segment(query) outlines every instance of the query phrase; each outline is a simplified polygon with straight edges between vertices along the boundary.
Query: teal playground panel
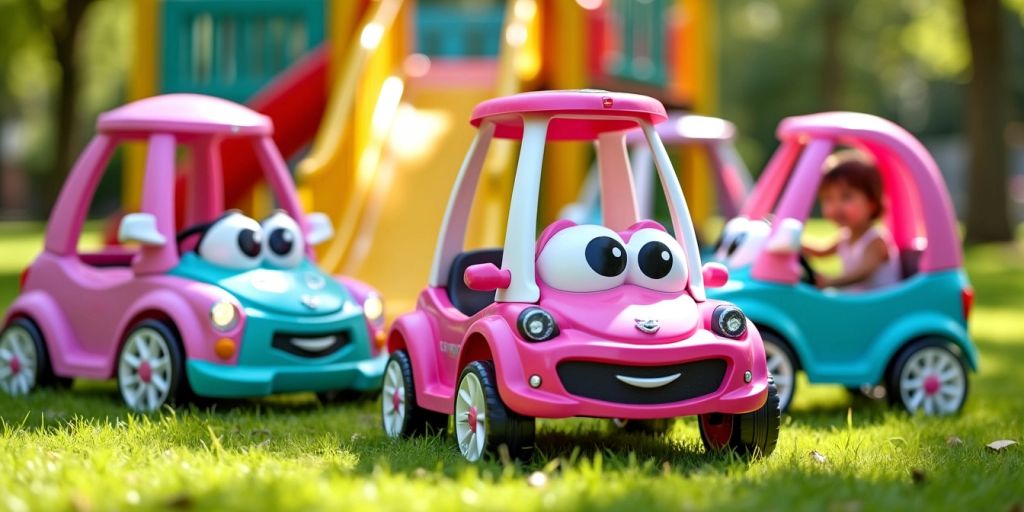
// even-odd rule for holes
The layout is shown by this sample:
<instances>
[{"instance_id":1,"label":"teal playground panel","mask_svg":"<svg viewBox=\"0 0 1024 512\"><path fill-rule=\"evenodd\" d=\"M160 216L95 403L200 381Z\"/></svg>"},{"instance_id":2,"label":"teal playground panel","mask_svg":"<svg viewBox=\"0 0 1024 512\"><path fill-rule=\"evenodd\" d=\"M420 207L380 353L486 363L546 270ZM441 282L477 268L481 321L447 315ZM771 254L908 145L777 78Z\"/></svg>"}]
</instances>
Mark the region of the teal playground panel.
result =
<instances>
[{"instance_id":1,"label":"teal playground panel","mask_svg":"<svg viewBox=\"0 0 1024 512\"><path fill-rule=\"evenodd\" d=\"M416 7L416 51L432 57L450 58L471 57L496 57L499 52L505 7L503 1L455 2L448 0L422 1Z\"/></svg>"},{"instance_id":2,"label":"teal playground panel","mask_svg":"<svg viewBox=\"0 0 1024 512\"><path fill-rule=\"evenodd\" d=\"M161 43L156 50L161 53L158 82L161 93L188 92L206 94L243 102L303 55L324 40L325 0L164 0L161 4Z\"/></svg>"},{"instance_id":3,"label":"teal playground panel","mask_svg":"<svg viewBox=\"0 0 1024 512\"><path fill-rule=\"evenodd\" d=\"M667 77L665 48L666 42L666 22L669 18L668 11L672 4L671 0L612 0L609 9L611 30L617 32L619 43L619 54L605 65L607 74L619 79L665 88Z\"/></svg>"}]
</instances>

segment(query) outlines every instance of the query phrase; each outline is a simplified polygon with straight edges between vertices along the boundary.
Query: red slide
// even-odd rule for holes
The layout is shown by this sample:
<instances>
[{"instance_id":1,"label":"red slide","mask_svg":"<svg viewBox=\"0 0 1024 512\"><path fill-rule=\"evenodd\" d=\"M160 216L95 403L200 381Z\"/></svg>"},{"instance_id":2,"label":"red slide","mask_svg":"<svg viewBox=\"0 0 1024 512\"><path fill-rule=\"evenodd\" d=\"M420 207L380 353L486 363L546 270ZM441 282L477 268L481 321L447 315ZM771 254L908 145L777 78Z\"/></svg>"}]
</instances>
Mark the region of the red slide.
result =
<instances>
[{"instance_id":1,"label":"red slide","mask_svg":"<svg viewBox=\"0 0 1024 512\"><path fill-rule=\"evenodd\" d=\"M318 131L321 118L328 99L327 84L328 48L321 46L310 52L282 73L247 101L247 106L271 118L274 125L274 141L285 158L289 159L312 141ZM224 180L225 205L234 205L263 178L256 156L248 140L224 140L221 148ZM179 176L176 186L176 213L179 220L183 219L185 192L185 176Z\"/></svg>"}]
</instances>

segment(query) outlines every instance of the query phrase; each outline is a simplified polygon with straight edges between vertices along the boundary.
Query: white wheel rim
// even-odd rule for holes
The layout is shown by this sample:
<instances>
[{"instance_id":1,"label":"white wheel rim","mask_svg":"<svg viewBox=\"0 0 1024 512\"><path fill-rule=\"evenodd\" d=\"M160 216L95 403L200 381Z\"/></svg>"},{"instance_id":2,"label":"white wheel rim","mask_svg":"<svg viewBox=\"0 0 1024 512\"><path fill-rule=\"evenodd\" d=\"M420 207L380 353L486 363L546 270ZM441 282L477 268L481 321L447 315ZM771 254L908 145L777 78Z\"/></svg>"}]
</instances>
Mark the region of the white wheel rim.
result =
<instances>
[{"instance_id":1,"label":"white wheel rim","mask_svg":"<svg viewBox=\"0 0 1024 512\"><path fill-rule=\"evenodd\" d=\"M152 328L145 327L136 330L131 333L122 350L119 362L118 376L122 397L129 408L141 412L153 412L165 404L169 396L172 377L171 355L169 343L159 332Z\"/></svg>"},{"instance_id":2,"label":"white wheel rim","mask_svg":"<svg viewBox=\"0 0 1024 512\"><path fill-rule=\"evenodd\" d=\"M486 416L486 403L482 385L477 375L473 373L467 373L464 378L460 381L455 406L455 426L456 436L460 451L466 459L472 462L480 459L484 452L487 439Z\"/></svg>"},{"instance_id":3,"label":"white wheel rim","mask_svg":"<svg viewBox=\"0 0 1024 512\"><path fill-rule=\"evenodd\" d=\"M405 387L404 378L401 367L397 361L393 360L387 364L381 396L383 426L387 436L393 438L401 436L406 414Z\"/></svg>"},{"instance_id":4,"label":"white wheel rim","mask_svg":"<svg viewBox=\"0 0 1024 512\"><path fill-rule=\"evenodd\" d=\"M901 369L899 382L902 401L908 411L912 413L922 409L926 415L945 415L955 413L960 407L965 397L966 387L966 376L961 365L955 355L944 349L937 347L928 347L918 351L911 355Z\"/></svg>"},{"instance_id":5,"label":"white wheel rim","mask_svg":"<svg viewBox=\"0 0 1024 512\"><path fill-rule=\"evenodd\" d=\"M11 396L20 396L28 394L35 388L38 370L38 357L35 342L31 335L25 328L15 325L5 330L0 338L0 389Z\"/></svg>"},{"instance_id":6,"label":"white wheel rim","mask_svg":"<svg viewBox=\"0 0 1024 512\"><path fill-rule=\"evenodd\" d=\"M785 409L788 405L792 397L794 386L795 372L793 362L782 348L773 342L765 340L764 345L768 372L773 376L780 402L780 409Z\"/></svg>"}]
</instances>

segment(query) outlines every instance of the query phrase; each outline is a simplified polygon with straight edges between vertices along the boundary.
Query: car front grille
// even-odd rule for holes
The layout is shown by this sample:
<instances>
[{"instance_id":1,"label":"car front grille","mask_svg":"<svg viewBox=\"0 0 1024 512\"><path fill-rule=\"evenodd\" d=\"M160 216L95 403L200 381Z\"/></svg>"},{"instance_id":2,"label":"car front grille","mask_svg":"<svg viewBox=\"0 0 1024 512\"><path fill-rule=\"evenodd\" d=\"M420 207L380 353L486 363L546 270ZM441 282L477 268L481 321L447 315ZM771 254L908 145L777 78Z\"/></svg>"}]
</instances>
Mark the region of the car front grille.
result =
<instances>
[{"instance_id":1,"label":"car front grille","mask_svg":"<svg viewBox=\"0 0 1024 512\"><path fill-rule=\"evenodd\" d=\"M557 373L566 390L576 396L616 403L650 405L685 401L715 392L722 384L728 365L724 359L709 359L679 364L662 366L632 366L573 360L563 361L557 365Z\"/></svg>"},{"instance_id":2,"label":"car front grille","mask_svg":"<svg viewBox=\"0 0 1024 512\"><path fill-rule=\"evenodd\" d=\"M272 346L277 349L298 356L311 358L327 356L336 352L350 343L351 337L347 329L338 332L321 334L299 334L276 332L272 340Z\"/></svg>"}]
</instances>

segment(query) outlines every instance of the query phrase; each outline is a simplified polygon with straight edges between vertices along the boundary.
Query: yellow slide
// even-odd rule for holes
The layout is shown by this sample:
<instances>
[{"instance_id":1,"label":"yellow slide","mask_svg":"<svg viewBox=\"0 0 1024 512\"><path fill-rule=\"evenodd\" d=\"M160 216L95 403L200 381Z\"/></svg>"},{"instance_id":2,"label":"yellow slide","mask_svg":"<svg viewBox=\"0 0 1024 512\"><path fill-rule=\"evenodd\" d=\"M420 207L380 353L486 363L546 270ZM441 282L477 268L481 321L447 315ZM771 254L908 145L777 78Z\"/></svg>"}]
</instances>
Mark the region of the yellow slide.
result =
<instances>
[{"instance_id":1,"label":"yellow slide","mask_svg":"<svg viewBox=\"0 0 1024 512\"><path fill-rule=\"evenodd\" d=\"M465 154L476 131L467 121L474 104L493 95L493 89L443 89L409 91L410 103L401 105L388 138L387 144L354 236L335 271L373 283L387 300L389 311L395 313L413 309L415 298L427 281L437 237L450 192Z\"/></svg>"},{"instance_id":2,"label":"yellow slide","mask_svg":"<svg viewBox=\"0 0 1024 512\"><path fill-rule=\"evenodd\" d=\"M473 106L487 98L519 91L522 65L539 62L534 0L510 0L505 21L527 27L527 35L512 46L504 41L499 60L431 63L423 76L408 78L402 70L408 68L404 11L410 2L399 0L379 0L352 27L352 37L335 58L340 61L327 110L309 156L299 165L300 192L309 210L327 213L333 219L336 231L334 239L318 249L321 265L327 270L361 279L375 286L386 300L389 319L413 308L419 291L425 286L448 197L464 157L476 132L468 122ZM472 222L469 246L499 244L504 225L511 182L484 178L474 208L479 218ZM490 152L485 169L498 169L511 162L510 144L496 144Z\"/></svg>"}]
</instances>

